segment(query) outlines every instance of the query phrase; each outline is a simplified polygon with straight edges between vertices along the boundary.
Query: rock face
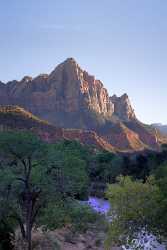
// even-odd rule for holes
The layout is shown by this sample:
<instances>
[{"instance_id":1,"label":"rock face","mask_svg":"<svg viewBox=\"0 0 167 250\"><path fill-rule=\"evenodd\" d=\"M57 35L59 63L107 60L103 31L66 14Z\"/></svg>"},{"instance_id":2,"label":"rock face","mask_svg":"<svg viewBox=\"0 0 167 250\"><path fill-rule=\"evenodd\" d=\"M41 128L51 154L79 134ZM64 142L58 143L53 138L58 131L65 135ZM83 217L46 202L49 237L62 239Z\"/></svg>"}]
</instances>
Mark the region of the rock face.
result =
<instances>
[{"instance_id":1,"label":"rock face","mask_svg":"<svg viewBox=\"0 0 167 250\"><path fill-rule=\"evenodd\" d=\"M108 95L107 90L103 86L103 85L100 81L95 79L95 77L90 75L85 71L82 70L73 58L68 58L65 62L61 64L52 72L48 78L48 82L50 82L54 90L55 88L57 103L56 110L66 112L80 112L82 108L89 109L105 116L111 116L113 112L113 105Z\"/></svg>"},{"instance_id":2,"label":"rock face","mask_svg":"<svg viewBox=\"0 0 167 250\"><path fill-rule=\"evenodd\" d=\"M112 98L110 98L107 91L100 80L96 80L94 76L89 75L87 72L82 70L73 58L68 58L65 62L61 64L49 75L44 74L37 77L33 79L30 77L26 76L20 81L15 81L9 82L5 85L2 83L0 83L0 105L9 104L14 104L19 105L24 107L30 111L42 117L47 118L55 124L55 120L63 124L62 119L57 119L56 114L54 118L54 114L62 113L67 114L71 113L75 115L82 112L92 112L99 115L103 116L106 118L110 118L114 112L114 102L112 102ZM119 110L118 105L115 105ZM121 99L123 104L124 100ZM77 125L80 127L80 124ZM117 112L121 112L120 110ZM65 124L62 125L66 126Z\"/></svg>"},{"instance_id":3,"label":"rock face","mask_svg":"<svg viewBox=\"0 0 167 250\"><path fill-rule=\"evenodd\" d=\"M40 118L46 120L59 127L94 131L108 143L121 150L141 150L146 147L150 147L156 149L159 147L159 142L157 136L156 130L144 125L138 121L136 117L127 94L125 94L120 97L114 96L110 97L107 91L100 80L96 80L94 76L90 75L85 71L81 69L77 62L72 58L70 58L56 67L50 75L42 74L34 78L27 76L20 81L13 81L6 84L0 83L0 105L19 105Z\"/></svg>"},{"instance_id":4,"label":"rock face","mask_svg":"<svg viewBox=\"0 0 167 250\"><path fill-rule=\"evenodd\" d=\"M135 120L136 118L134 110L131 105L129 98L127 94L125 94L120 97L115 96L117 95L112 95L114 96L110 97L110 101L114 104L114 111L115 115L116 115L122 120L126 121Z\"/></svg>"},{"instance_id":5,"label":"rock face","mask_svg":"<svg viewBox=\"0 0 167 250\"><path fill-rule=\"evenodd\" d=\"M17 106L0 106L0 131L9 131L13 130L18 131L30 131L35 134L39 136L45 141L49 143L52 143L57 142L63 140L76 140L85 145L89 146L93 146L95 149L111 151L112 153L115 149L112 145L108 143L94 132L92 131L88 131L76 129L65 129L56 127L50 124L46 121L42 120L35 116L31 113Z\"/></svg>"}]
</instances>

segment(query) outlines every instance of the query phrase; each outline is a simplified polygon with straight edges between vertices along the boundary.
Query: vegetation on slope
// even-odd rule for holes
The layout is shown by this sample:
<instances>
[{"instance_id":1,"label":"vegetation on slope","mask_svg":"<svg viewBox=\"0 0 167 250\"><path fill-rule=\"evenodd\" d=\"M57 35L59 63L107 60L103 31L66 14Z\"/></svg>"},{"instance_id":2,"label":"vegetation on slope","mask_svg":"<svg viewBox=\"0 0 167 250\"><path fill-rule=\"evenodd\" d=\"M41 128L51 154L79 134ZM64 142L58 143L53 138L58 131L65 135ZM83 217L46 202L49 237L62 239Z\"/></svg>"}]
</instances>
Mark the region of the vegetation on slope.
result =
<instances>
[{"instance_id":1,"label":"vegetation on slope","mask_svg":"<svg viewBox=\"0 0 167 250\"><path fill-rule=\"evenodd\" d=\"M119 156L109 152L103 151L94 153L88 148L75 141L63 141L56 144L50 144L46 143L31 133L23 132L0 132L0 202L0 245L3 250L12 248L12 242L15 237L16 229L20 228L22 235L23 242L25 242L25 249L32 250L32 232L34 228L42 228L47 231L69 226L72 233L86 231L97 221L101 218L88 207L81 204L78 200L87 199L91 191L92 182L96 185L100 184L100 190L92 194L103 195L108 184L107 198L110 200L113 209L111 215L115 214L116 216L109 227L107 245L120 244L125 243L126 236L132 237L143 227L152 232L160 237L166 237L167 227L166 229L167 193L166 187L167 181L167 151L165 145L161 152L145 152L145 154L139 154L128 156ZM118 176L122 176L118 183Z\"/></svg>"},{"instance_id":2,"label":"vegetation on slope","mask_svg":"<svg viewBox=\"0 0 167 250\"><path fill-rule=\"evenodd\" d=\"M86 170L86 162L79 155L79 150L73 151L62 151L61 147L44 143L38 138L31 134L27 133L8 132L0 134L0 154L1 158L0 173L0 224L9 224L13 223L14 228L19 226L22 234L22 238L25 240L28 250L32 250L31 240L33 226L45 226L52 229L63 226L67 224L78 225L82 228L82 222L77 221L76 218L80 218L80 213L83 213L82 209L84 209L84 214L87 215L84 219L84 228L88 217L89 221L96 218L89 208L82 208L75 200L76 197L85 196L88 189L88 176Z\"/></svg>"}]
</instances>

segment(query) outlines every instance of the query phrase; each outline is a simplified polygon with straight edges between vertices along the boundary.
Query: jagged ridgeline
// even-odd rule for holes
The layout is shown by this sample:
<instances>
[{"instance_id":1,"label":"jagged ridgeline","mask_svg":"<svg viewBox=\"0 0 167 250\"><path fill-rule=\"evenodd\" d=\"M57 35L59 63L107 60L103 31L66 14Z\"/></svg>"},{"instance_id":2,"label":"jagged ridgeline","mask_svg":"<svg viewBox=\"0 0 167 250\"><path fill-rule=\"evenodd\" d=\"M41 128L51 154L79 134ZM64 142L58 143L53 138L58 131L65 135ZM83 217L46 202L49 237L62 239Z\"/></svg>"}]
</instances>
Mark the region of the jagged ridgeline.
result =
<instances>
[{"instance_id":1,"label":"jagged ridgeline","mask_svg":"<svg viewBox=\"0 0 167 250\"><path fill-rule=\"evenodd\" d=\"M20 81L12 81L5 84L1 82L0 85L0 105L17 105L27 110L40 119L35 118L42 122L41 119L47 121L57 127L69 129L76 129L74 134L74 130L68 130L68 134L70 138L76 137L73 135L78 131L83 135L89 137L88 133L94 133L94 138L96 137L108 147L123 151L136 151L146 149L144 148L158 149L161 143L164 139L157 130L151 126L145 125L138 120L132 107L127 93L118 98L116 95L110 97L102 82L80 68L78 64L73 58L69 58L64 62L57 66L49 75L45 74L42 74L34 78L27 76Z\"/></svg>"}]
</instances>

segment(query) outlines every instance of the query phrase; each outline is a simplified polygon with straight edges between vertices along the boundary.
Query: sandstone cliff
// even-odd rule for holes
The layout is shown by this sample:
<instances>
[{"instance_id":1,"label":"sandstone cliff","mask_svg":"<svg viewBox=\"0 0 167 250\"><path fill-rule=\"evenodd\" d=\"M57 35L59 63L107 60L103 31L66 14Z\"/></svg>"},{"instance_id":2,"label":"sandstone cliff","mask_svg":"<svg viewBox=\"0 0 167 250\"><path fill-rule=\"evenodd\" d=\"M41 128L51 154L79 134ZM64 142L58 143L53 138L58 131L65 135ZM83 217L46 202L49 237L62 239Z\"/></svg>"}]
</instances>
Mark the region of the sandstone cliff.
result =
<instances>
[{"instance_id":1,"label":"sandstone cliff","mask_svg":"<svg viewBox=\"0 0 167 250\"><path fill-rule=\"evenodd\" d=\"M125 94L120 97L113 95L111 98L100 80L96 80L95 77L82 70L75 60L72 58L68 58L68 59L56 67L49 75L45 74L42 74L34 78L27 76L20 81L11 81L6 84L0 83L0 105L19 105L40 118L48 121L58 127L74 129L90 130L95 132L105 140L109 144L113 145L121 150L141 150L148 147L155 149L159 148L159 139L157 135L156 130L145 125L138 121L127 94Z\"/></svg>"}]
</instances>

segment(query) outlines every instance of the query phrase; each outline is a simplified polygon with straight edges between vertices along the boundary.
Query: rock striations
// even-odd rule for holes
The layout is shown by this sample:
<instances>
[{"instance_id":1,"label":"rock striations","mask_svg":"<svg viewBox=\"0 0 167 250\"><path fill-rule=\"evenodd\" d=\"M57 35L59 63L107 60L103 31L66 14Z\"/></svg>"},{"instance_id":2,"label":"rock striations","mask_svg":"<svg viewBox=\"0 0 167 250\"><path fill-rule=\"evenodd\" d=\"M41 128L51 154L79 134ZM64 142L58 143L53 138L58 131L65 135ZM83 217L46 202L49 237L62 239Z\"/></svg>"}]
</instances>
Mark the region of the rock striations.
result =
<instances>
[{"instance_id":1,"label":"rock striations","mask_svg":"<svg viewBox=\"0 0 167 250\"><path fill-rule=\"evenodd\" d=\"M159 138L155 128L143 124L137 119L127 94L125 94L120 97L113 95L111 98L100 80L96 80L94 76L90 75L85 71L81 69L77 63L73 58L69 58L55 68L51 74L42 74L34 78L27 76L20 81L12 81L5 84L0 81L0 105L18 105L42 119L46 120L50 123L58 127L73 129L70 135L70 129L67 134L72 139L75 135L75 128L78 134L79 129L82 133L78 137L80 141L84 130L86 130L84 137L85 139L88 135L88 131L94 131L94 136L100 138L101 142L116 148L121 151L140 150L147 148L158 149L159 147Z\"/></svg>"}]
</instances>

